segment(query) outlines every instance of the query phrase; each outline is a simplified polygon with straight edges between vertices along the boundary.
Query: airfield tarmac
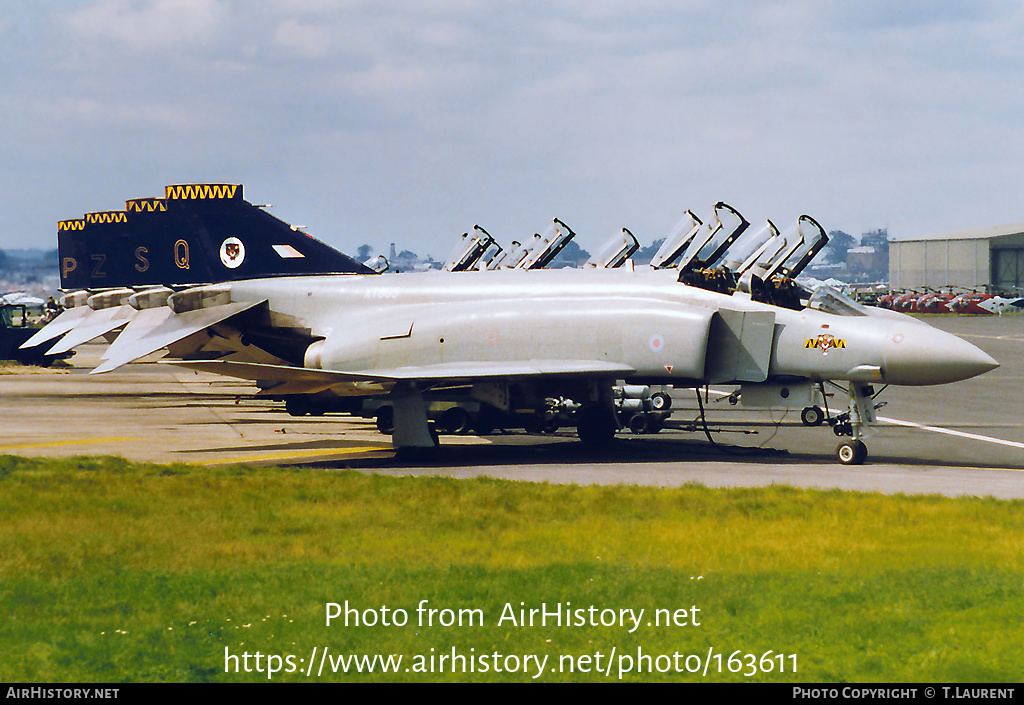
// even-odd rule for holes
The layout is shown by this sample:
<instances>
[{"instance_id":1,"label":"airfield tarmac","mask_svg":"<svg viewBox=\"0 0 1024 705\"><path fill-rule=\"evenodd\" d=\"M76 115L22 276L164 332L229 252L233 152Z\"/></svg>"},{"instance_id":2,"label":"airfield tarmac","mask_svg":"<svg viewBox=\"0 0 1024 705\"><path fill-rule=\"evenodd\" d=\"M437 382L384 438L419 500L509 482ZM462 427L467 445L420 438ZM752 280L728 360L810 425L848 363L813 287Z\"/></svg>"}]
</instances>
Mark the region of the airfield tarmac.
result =
<instances>
[{"instance_id":1,"label":"airfield tarmac","mask_svg":"<svg viewBox=\"0 0 1024 705\"><path fill-rule=\"evenodd\" d=\"M844 467L835 459L836 438L829 427L806 428L796 412L749 410L712 395L707 406L707 421L717 445L712 445L697 424L697 406L692 389L673 391L673 417L661 434L638 436L621 431L613 447L599 452L582 448L571 430L543 435L441 436L442 448L429 462L397 461L387 436L377 433L373 421L339 414L296 418L286 414L281 403L254 396L255 387L247 382L160 365L152 358L103 375L88 375L105 348L98 344L82 345L68 368L0 375L1 453L29 456L119 455L134 461L212 465L239 463L346 468L396 475L482 476L560 483L676 486L693 481L712 487L781 485L890 493L994 496L1000 498L1024 498L1024 315L1001 316L930 316L925 322L965 338L993 356L1002 366L978 378L938 387L889 387L878 397L889 403L877 412L882 422L867 441L869 456L865 466ZM829 401L834 412L845 410L845 398L839 394Z\"/></svg>"}]
</instances>

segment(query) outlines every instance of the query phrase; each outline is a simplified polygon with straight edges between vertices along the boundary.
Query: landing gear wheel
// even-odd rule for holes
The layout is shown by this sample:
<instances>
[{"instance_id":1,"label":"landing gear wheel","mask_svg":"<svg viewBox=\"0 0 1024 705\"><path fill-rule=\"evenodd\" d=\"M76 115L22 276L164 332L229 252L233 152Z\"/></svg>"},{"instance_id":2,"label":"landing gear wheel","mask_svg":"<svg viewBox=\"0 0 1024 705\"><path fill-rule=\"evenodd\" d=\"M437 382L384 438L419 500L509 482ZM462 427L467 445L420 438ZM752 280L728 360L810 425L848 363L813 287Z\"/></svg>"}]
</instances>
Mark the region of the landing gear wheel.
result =
<instances>
[{"instance_id":1,"label":"landing gear wheel","mask_svg":"<svg viewBox=\"0 0 1024 705\"><path fill-rule=\"evenodd\" d=\"M658 392L650 396L653 409L657 411L667 411L671 406L671 397L667 394L663 392Z\"/></svg>"},{"instance_id":2,"label":"landing gear wheel","mask_svg":"<svg viewBox=\"0 0 1024 705\"><path fill-rule=\"evenodd\" d=\"M633 415L628 424L630 431L635 434L639 435L648 433L650 425L648 415L642 412Z\"/></svg>"},{"instance_id":3,"label":"landing gear wheel","mask_svg":"<svg viewBox=\"0 0 1024 705\"><path fill-rule=\"evenodd\" d=\"M473 424L472 429L475 434L479 436L485 436L493 434L496 427L494 423L488 420L482 418L479 419Z\"/></svg>"},{"instance_id":4,"label":"landing gear wheel","mask_svg":"<svg viewBox=\"0 0 1024 705\"><path fill-rule=\"evenodd\" d=\"M438 428L448 434L463 434L468 432L471 427L471 420L468 411L461 407L451 407L443 412L440 418Z\"/></svg>"},{"instance_id":5,"label":"landing gear wheel","mask_svg":"<svg viewBox=\"0 0 1024 705\"><path fill-rule=\"evenodd\" d=\"M300 417L309 413L310 409L308 401L300 396L286 398L285 405L286 412L293 417Z\"/></svg>"},{"instance_id":6,"label":"landing gear wheel","mask_svg":"<svg viewBox=\"0 0 1024 705\"><path fill-rule=\"evenodd\" d=\"M391 435L394 431L394 414L393 407L389 406L384 406L379 409L376 418L376 426L379 432L385 435Z\"/></svg>"},{"instance_id":7,"label":"landing gear wheel","mask_svg":"<svg viewBox=\"0 0 1024 705\"><path fill-rule=\"evenodd\" d=\"M542 415L534 414L526 417L523 422L523 427L527 434L539 434L543 432L544 428L544 420Z\"/></svg>"},{"instance_id":8,"label":"landing gear wheel","mask_svg":"<svg viewBox=\"0 0 1024 705\"><path fill-rule=\"evenodd\" d=\"M585 407L576 412L577 420L577 434L584 445L591 447L605 447L612 443L617 428L615 420L611 413L603 407L592 406L594 407Z\"/></svg>"},{"instance_id":9,"label":"landing gear wheel","mask_svg":"<svg viewBox=\"0 0 1024 705\"><path fill-rule=\"evenodd\" d=\"M803 409L801 413L801 421L805 426L814 427L819 426L823 423L824 417L823 411L818 406L810 406Z\"/></svg>"},{"instance_id":10,"label":"landing gear wheel","mask_svg":"<svg viewBox=\"0 0 1024 705\"><path fill-rule=\"evenodd\" d=\"M845 465L858 465L863 464L867 456L867 449L864 443L859 440L850 440L840 443L837 449L837 456L840 462Z\"/></svg>"}]
</instances>

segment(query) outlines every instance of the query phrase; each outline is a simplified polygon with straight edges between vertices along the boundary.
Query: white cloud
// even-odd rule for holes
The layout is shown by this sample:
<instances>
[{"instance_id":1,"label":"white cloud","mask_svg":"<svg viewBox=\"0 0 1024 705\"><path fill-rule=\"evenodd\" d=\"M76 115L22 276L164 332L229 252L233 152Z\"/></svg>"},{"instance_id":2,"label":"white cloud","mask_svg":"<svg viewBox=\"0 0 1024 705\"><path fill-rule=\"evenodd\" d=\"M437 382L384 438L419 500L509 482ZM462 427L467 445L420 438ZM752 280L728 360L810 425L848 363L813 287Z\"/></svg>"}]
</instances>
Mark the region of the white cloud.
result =
<instances>
[{"instance_id":1,"label":"white cloud","mask_svg":"<svg viewBox=\"0 0 1024 705\"><path fill-rule=\"evenodd\" d=\"M112 40L139 51L158 50L185 45L213 42L227 15L225 7L217 0L100 0L91 6L72 12L63 21L71 31L88 40Z\"/></svg>"},{"instance_id":2,"label":"white cloud","mask_svg":"<svg viewBox=\"0 0 1024 705\"><path fill-rule=\"evenodd\" d=\"M292 197L301 219L325 237L339 221L359 232L357 246L374 231L443 234L451 222L475 219L511 237L553 215L564 216L590 246L622 224L649 238L663 234L687 206L701 211L722 197L753 219L810 211L829 229L902 223L904 228L925 228L941 212L952 221L944 229L976 224L995 204L1009 214L993 220L1020 221L1018 199L1006 196L1024 152L1024 95L1017 87L1022 70L1024 10L1003 0L892 5L881 0L688 2L673 0L551 0L544 2L449 0L415 3L380 0L93 0L52 0L12 16L1 51L8 76L0 90L10 154L23 184L44 184L54 162L90 153L75 137L86 129L112 163L126 164L122 197L213 172L220 180L249 181L275 203ZM178 158L167 148L168 138L190 145ZM312 183L325 189L323 198L303 200Z\"/></svg>"},{"instance_id":3,"label":"white cloud","mask_svg":"<svg viewBox=\"0 0 1024 705\"><path fill-rule=\"evenodd\" d=\"M318 59L329 55L338 44L331 29L323 25L300 21L291 17L279 25L274 33L272 42L276 46L308 59Z\"/></svg>"},{"instance_id":4,"label":"white cloud","mask_svg":"<svg viewBox=\"0 0 1024 705\"><path fill-rule=\"evenodd\" d=\"M62 121L81 127L123 129L128 128L160 131L165 130L179 131L194 128L204 121L184 107L161 103L133 103L125 101L117 102L102 101L91 99L73 99L59 101L54 110L56 114L61 116Z\"/></svg>"}]
</instances>

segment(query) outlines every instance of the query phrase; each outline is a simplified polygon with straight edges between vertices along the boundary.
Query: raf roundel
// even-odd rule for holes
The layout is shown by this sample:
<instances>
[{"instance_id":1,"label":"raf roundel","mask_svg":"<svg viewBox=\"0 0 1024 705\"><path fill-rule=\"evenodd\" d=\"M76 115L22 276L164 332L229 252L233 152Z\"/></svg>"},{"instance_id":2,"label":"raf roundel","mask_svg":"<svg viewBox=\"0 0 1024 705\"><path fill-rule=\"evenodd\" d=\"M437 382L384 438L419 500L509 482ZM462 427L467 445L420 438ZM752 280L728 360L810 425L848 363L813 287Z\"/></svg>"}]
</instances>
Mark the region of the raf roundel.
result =
<instances>
[{"instance_id":1,"label":"raf roundel","mask_svg":"<svg viewBox=\"0 0 1024 705\"><path fill-rule=\"evenodd\" d=\"M650 337L648 343L649 347L652 351L657 352L661 352L664 347L664 340L660 334L655 334Z\"/></svg>"},{"instance_id":2,"label":"raf roundel","mask_svg":"<svg viewBox=\"0 0 1024 705\"><path fill-rule=\"evenodd\" d=\"M236 237L230 237L223 242L220 248L219 254L222 264L229 269L234 269L240 266L244 260L245 256L245 249L243 243Z\"/></svg>"}]
</instances>

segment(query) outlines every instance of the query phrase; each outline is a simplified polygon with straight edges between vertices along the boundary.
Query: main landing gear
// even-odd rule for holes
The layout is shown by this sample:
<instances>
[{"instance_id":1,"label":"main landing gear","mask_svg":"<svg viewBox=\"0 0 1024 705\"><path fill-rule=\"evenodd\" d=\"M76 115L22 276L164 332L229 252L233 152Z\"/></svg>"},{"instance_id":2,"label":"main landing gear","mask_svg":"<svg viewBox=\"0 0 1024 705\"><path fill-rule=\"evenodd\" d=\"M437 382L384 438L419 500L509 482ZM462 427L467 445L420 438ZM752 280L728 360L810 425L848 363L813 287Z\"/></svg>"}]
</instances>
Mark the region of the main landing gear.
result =
<instances>
[{"instance_id":1,"label":"main landing gear","mask_svg":"<svg viewBox=\"0 0 1024 705\"><path fill-rule=\"evenodd\" d=\"M824 422L825 415L822 409L817 406L808 406L803 409L801 413L801 421L805 426L814 427L819 426Z\"/></svg>"}]
</instances>

